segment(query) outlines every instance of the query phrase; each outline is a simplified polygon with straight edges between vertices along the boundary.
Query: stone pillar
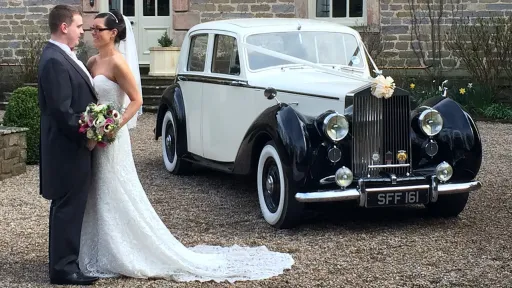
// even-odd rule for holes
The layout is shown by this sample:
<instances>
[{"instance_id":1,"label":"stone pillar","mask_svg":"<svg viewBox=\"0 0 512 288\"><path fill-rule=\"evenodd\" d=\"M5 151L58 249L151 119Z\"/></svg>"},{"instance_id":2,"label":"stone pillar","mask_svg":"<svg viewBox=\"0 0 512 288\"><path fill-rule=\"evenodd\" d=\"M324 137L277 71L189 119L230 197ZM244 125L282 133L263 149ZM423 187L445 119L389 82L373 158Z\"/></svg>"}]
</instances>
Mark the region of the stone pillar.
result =
<instances>
[{"instance_id":1,"label":"stone pillar","mask_svg":"<svg viewBox=\"0 0 512 288\"><path fill-rule=\"evenodd\" d=\"M294 0L295 10L295 17L300 18L308 18L308 0Z\"/></svg>"},{"instance_id":2,"label":"stone pillar","mask_svg":"<svg viewBox=\"0 0 512 288\"><path fill-rule=\"evenodd\" d=\"M0 181L15 176L22 174L26 172L26 163L27 153L26 134L27 128L16 128L0 126Z\"/></svg>"},{"instance_id":3,"label":"stone pillar","mask_svg":"<svg viewBox=\"0 0 512 288\"><path fill-rule=\"evenodd\" d=\"M82 51L83 54L77 55L82 62L87 63L88 58L97 53L96 49L93 46L92 39L92 35L90 29L92 25L95 16L100 12L103 5L107 0L95 0L94 4L92 7L89 0L81 0L81 5L83 21L84 32L83 40L85 47L85 51Z\"/></svg>"},{"instance_id":4,"label":"stone pillar","mask_svg":"<svg viewBox=\"0 0 512 288\"><path fill-rule=\"evenodd\" d=\"M85 35L84 36L84 40L88 41L92 41L92 37L91 35L90 28L93 22L94 18L100 11L101 0L95 0L94 6L91 6L89 0L81 0L82 2L82 7L83 19Z\"/></svg>"},{"instance_id":5,"label":"stone pillar","mask_svg":"<svg viewBox=\"0 0 512 288\"><path fill-rule=\"evenodd\" d=\"M174 45L179 47L182 43L186 33L191 27L199 23L200 23L200 11L190 11L190 0L172 0L172 22L173 34L172 36Z\"/></svg>"}]
</instances>

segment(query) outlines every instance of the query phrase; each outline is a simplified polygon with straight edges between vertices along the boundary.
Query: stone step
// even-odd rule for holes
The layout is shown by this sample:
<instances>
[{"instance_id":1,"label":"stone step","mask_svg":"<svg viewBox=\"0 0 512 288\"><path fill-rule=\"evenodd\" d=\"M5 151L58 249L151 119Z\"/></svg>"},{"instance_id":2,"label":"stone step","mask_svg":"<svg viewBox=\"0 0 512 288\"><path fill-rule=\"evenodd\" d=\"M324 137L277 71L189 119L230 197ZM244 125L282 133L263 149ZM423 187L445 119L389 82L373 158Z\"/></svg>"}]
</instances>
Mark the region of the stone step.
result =
<instances>
[{"instance_id":1,"label":"stone step","mask_svg":"<svg viewBox=\"0 0 512 288\"><path fill-rule=\"evenodd\" d=\"M147 86L167 86L171 85L174 81L174 77L165 77L141 75L141 81L142 85Z\"/></svg>"},{"instance_id":2,"label":"stone step","mask_svg":"<svg viewBox=\"0 0 512 288\"><path fill-rule=\"evenodd\" d=\"M145 64L141 64L140 66L139 64L139 71L142 79L142 76L147 76L149 72L150 68L148 64L144 65Z\"/></svg>"},{"instance_id":3,"label":"stone step","mask_svg":"<svg viewBox=\"0 0 512 288\"><path fill-rule=\"evenodd\" d=\"M156 113L158 110L158 106L148 105L149 106L143 105L143 113Z\"/></svg>"},{"instance_id":4,"label":"stone step","mask_svg":"<svg viewBox=\"0 0 512 288\"><path fill-rule=\"evenodd\" d=\"M143 98L143 106L158 106L160 102L161 96L162 95L144 95Z\"/></svg>"},{"instance_id":5,"label":"stone step","mask_svg":"<svg viewBox=\"0 0 512 288\"><path fill-rule=\"evenodd\" d=\"M145 95L162 95L165 90L169 85L164 85L160 86L154 85L142 85L142 94Z\"/></svg>"},{"instance_id":6,"label":"stone step","mask_svg":"<svg viewBox=\"0 0 512 288\"><path fill-rule=\"evenodd\" d=\"M6 111L4 110L6 110L6 107L8 103L9 102L3 101L1 102L0 103L0 110Z\"/></svg>"}]
</instances>

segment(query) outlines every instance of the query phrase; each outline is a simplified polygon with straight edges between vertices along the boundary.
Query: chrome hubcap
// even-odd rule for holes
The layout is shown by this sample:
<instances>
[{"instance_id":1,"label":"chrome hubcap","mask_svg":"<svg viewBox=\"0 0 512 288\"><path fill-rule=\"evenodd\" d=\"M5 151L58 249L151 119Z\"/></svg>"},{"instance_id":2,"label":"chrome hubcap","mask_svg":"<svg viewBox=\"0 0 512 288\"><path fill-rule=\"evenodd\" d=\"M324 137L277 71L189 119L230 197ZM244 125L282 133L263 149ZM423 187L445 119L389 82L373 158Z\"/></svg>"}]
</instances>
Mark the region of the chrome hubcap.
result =
<instances>
[{"instance_id":1,"label":"chrome hubcap","mask_svg":"<svg viewBox=\"0 0 512 288\"><path fill-rule=\"evenodd\" d=\"M272 194L272 193L274 189L274 180L272 176L270 175L268 175L266 182L266 187L267 193Z\"/></svg>"},{"instance_id":2,"label":"chrome hubcap","mask_svg":"<svg viewBox=\"0 0 512 288\"><path fill-rule=\"evenodd\" d=\"M165 150L167 158L170 163L173 163L175 159L175 148L176 148L174 129L172 122L169 121L166 126L165 133L166 134L164 139L165 143Z\"/></svg>"},{"instance_id":3,"label":"chrome hubcap","mask_svg":"<svg viewBox=\"0 0 512 288\"><path fill-rule=\"evenodd\" d=\"M167 147L168 147L170 148L172 144L172 139L171 135L167 135L166 139L166 143Z\"/></svg>"},{"instance_id":4,"label":"chrome hubcap","mask_svg":"<svg viewBox=\"0 0 512 288\"><path fill-rule=\"evenodd\" d=\"M263 174L264 175L261 180L263 191L262 190L265 203L268 209L271 213L275 213L277 211L280 201L280 192L281 188L280 177L279 171L274 159L270 158L264 163Z\"/></svg>"}]
</instances>

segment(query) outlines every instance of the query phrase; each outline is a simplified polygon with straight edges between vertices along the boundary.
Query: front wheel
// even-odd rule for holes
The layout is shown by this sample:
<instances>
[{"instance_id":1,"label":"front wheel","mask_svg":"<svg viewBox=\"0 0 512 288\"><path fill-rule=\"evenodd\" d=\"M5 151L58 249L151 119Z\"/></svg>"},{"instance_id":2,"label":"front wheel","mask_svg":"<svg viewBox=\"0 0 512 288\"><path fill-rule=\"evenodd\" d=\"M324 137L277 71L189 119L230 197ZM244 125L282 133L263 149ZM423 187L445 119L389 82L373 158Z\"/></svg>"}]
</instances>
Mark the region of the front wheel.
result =
<instances>
[{"instance_id":1,"label":"front wheel","mask_svg":"<svg viewBox=\"0 0 512 288\"><path fill-rule=\"evenodd\" d=\"M467 203L469 196L469 192L464 193L448 195L439 196L437 201L433 203L430 203L426 205L429 212L432 216L439 217L443 217L447 218L456 217L463 211Z\"/></svg>"},{"instance_id":2,"label":"front wheel","mask_svg":"<svg viewBox=\"0 0 512 288\"><path fill-rule=\"evenodd\" d=\"M164 117L162 125L162 147L163 159L165 167L168 171L176 175L183 174L189 171L190 163L184 161L179 158L177 154L178 147L177 134L176 124L175 119L171 111L167 111Z\"/></svg>"},{"instance_id":3,"label":"front wheel","mask_svg":"<svg viewBox=\"0 0 512 288\"><path fill-rule=\"evenodd\" d=\"M277 228L290 228L296 225L299 221L303 208L303 204L299 202L295 199L295 192L293 189L288 176L284 171L280 156L276 149L273 141L269 141L264 147L260 154L257 171L257 185L259 202L261 211L264 218L269 224Z\"/></svg>"}]
</instances>

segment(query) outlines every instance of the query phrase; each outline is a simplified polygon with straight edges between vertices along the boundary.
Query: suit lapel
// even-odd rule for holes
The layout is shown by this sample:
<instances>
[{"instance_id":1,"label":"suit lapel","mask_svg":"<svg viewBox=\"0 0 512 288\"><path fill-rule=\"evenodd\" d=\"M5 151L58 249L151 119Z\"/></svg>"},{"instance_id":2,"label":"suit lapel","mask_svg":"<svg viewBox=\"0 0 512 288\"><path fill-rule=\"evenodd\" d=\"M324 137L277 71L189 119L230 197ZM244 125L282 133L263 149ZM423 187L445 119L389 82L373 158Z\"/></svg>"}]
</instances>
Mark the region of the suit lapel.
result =
<instances>
[{"instance_id":1,"label":"suit lapel","mask_svg":"<svg viewBox=\"0 0 512 288\"><path fill-rule=\"evenodd\" d=\"M75 69L81 76L88 85L92 93L95 100L97 100L97 96L96 91L92 85L89 78L85 72L83 70L68 54L59 47L56 45L50 42L48 42L49 48L52 48L61 54Z\"/></svg>"}]
</instances>

